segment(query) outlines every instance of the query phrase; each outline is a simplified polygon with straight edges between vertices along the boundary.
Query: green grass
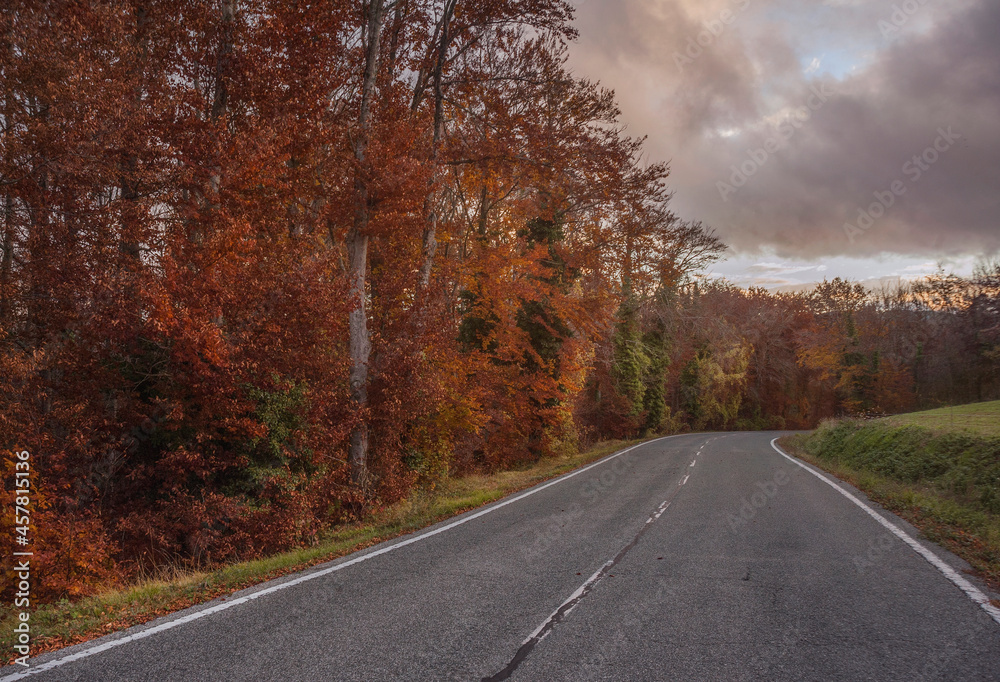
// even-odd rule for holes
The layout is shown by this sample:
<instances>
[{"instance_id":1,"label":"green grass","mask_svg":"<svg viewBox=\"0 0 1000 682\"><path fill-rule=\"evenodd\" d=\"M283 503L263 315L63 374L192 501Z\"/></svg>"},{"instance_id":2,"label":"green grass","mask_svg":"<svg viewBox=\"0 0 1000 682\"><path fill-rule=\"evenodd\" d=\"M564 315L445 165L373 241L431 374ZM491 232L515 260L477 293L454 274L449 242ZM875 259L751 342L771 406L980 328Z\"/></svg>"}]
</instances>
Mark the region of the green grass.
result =
<instances>
[{"instance_id":1,"label":"green grass","mask_svg":"<svg viewBox=\"0 0 1000 682\"><path fill-rule=\"evenodd\" d=\"M987 402L947 407L885 418L886 423L902 426L919 426L937 432L960 432L974 434L979 436L1000 438L1000 401Z\"/></svg>"},{"instance_id":2,"label":"green grass","mask_svg":"<svg viewBox=\"0 0 1000 682\"><path fill-rule=\"evenodd\" d=\"M781 441L791 452L855 485L874 500L917 526L928 538L945 546L966 560L995 588L1000 588L1000 438L992 434L996 427L978 428L979 418L1000 408L1000 402L955 407L955 426L951 428L947 411L937 410L870 421L845 420L825 423L813 433L785 438ZM958 414L970 415L962 420Z\"/></svg>"},{"instance_id":3,"label":"green grass","mask_svg":"<svg viewBox=\"0 0 1000 682\"><path fill-rule=\"evenodd\" d=\"M225 566L213 571L192 572L165 569L160 576L118 589L107 590L75 602L63 601L38 607L31 614L32 656L110 633L197 604L212 600L267 580L354 552L377 543L430 525L580 467L639 441L627 442L612 441L600 444L582 453L547 459L519 469L445 480L433 490L417 490L406 500L377 512L362 523L332 530L317 545L298 549L267 558ZM0 608L0 646L8 653L12 651L13 629L17 622L17 611L8 605Z\"/></svg>"}]
</instances>

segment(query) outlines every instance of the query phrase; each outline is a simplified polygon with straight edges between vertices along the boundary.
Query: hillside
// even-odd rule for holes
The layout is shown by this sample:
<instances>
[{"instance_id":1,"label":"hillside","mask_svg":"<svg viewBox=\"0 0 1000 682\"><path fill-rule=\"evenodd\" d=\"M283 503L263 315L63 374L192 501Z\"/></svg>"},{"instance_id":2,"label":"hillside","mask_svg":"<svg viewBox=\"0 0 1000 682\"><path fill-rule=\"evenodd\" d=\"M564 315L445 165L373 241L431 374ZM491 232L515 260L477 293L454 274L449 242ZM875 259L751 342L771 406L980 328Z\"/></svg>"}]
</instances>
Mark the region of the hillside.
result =
<instances>
[{"instance_id":1,"label":"hillside","mask_svg":"<svg viewBox=\"0 0 1000 682\"><path fill-rule=\"evenodd\" d=\"M947 407L895 416L883 420L890 424L902 426L919 426L937 432L969 433L987 437L1000 437L1000 401L987 402Z\"/></svg>"},{"instance_id":2,"label":"hillside","mask_svg":"<svg viewBox=\"0 0 1000 682\"><path fill-rule=\"evenodd\" d=\"M994 585L1000 584L1000 408L999 401L942 408L867 421L845 420L827 422L810 434L784 439L795 454L853 484L875 500L919 527L930 539L941 543L966 560Z\"/></svg>"}]
</instances>

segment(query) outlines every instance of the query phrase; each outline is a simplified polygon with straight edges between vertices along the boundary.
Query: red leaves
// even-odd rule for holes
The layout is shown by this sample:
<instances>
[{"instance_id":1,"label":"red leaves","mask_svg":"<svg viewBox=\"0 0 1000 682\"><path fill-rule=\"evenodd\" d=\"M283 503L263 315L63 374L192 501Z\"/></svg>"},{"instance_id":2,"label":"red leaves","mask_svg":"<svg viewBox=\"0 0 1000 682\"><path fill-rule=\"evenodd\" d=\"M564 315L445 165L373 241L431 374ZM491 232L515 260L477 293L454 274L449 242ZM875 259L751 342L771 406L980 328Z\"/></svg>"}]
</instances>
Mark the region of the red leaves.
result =
<instances>
[{"instance_id":1,"label":"red leaves","mask_svg":"<svg viewBox=\"0 0 1000 682\"><path fill-rule=\"evenodd\" d=\"M2 278L2 427L38 451L51 553L40 564L51 594L81 594L113 575L172 562L200 566L311 542L321 529L368 504L386 504L458 467L494 466L554 451L573 436L569 405L587 365L591 335L612 299L597 236L639 146L608 131L617 114L611 95L565 74L560 40L571 35L568 5L552 0L460 6L448 30L435 31L436 15L423 5L387 19L363 161L357 155L363 55L353 42L359 14L350 4L331 2L308 13L280 1L241 5L234 14L216 4L79 7L57 19L39 4L6 18L20 58L4 65L5 116L15 123L2 159L7 201ZM371 346L367 405L353 406L348 395L347 313L355 306L347 283L345 237L355 225L357 181L363 183L369 256L365 272ZM346 483L347 434L364 422L370 429L374 500ZM496 321L475 349L458 342L463 316L478 314ZM528 221L561 216L568 233L545 241L525 236ZM459 311L462 291L478 292L475 306ZM432 224L440 247L427 249ZM92 535L89 549L75 541Z\"/></svg>"},{"instance_id":2,"label":"red leaves","mask_svg":"<svg viewBox=\"0 0 1000 682\"><path fill-rule=\"evenodd\" d=\"M371 117L360 117L365 78L357 4L331 0L306 7L276 0L228 5L158 1L140 6L77 4L58 12L38 2L2 16L0 30L13 43L0 54L6 133L0 158L0 448L28 447L37 455L41 594L76 596L163 564L205 566L311 543L328 526L397 500L451 472L494 468L559 452L574 445L578 429L593 437L751 419L747 405L797 426L849 404L839 390L888 406L906 406L916 351L869 368L843 359L855 337L868 358L888 344L878 315L857 314L857 334L800 301L726 289L685 291L690 274L717 257L722 246L701 224L680 222L668 209L667 166L643 164L641 142L624 136L612 94L567 72L562 41L572 35L569 6L558 0L460 1L449 24L426 2L404 4L383 23L378 73L367 80ZM367 377L351 399L348 313L366 303ZM349 435L368 431L370 486L351 485L347 463ZM611 342L622 303L639 301L632 346ZM855 301L857 293L834 286L816 306ZM369 249L352 274L346 238Z\"/></svg>"}]
</instances>

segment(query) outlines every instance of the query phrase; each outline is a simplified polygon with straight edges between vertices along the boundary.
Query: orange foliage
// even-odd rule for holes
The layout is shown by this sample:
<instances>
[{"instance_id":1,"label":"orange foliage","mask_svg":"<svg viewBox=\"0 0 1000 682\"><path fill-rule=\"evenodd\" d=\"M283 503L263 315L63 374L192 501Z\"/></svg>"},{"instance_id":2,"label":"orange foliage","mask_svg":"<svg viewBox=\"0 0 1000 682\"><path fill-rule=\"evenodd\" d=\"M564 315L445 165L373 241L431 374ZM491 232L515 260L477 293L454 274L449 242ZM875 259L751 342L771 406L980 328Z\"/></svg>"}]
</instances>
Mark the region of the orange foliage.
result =
<instances>
[{"instance_id":1,"label":"orange foliage","mask_svg":"<svg viewBox=\"0 0 1000 682\"><path fill-rule=\"evenodd\" d=\"M584 439L711 424L805 425L839 409L899 409L914 400L914 384L943 370L876 324L880 317L837 288L811 300L693 286L691 277L725 248L702 224L679 221L670 211L666 165L643 163L641 141L625 137L612 92L573 76L564 66L573 10L564 0L416 1L385 7L384 3L254 1L75 3L29 1L0 16L3 137L0 152L0 452L29 449L37 475L33 540L40 598L73 597L164 564L205 566L313 543L322 530L459 470L494 469L558 452ZM371 481L352 480L351 453L363 453ZM356 39L372 11L379 50ZM993 358L995 338L976 337L976 354ZM359 330L372 352L361 358L348 336ZM8 509L13 481L7 470L2 500ZM846 301L854 319L826 309ZM363 359L362 385L350 385ZM367 449L350 441L367 433Z\"/></svg>"}]
</instances>

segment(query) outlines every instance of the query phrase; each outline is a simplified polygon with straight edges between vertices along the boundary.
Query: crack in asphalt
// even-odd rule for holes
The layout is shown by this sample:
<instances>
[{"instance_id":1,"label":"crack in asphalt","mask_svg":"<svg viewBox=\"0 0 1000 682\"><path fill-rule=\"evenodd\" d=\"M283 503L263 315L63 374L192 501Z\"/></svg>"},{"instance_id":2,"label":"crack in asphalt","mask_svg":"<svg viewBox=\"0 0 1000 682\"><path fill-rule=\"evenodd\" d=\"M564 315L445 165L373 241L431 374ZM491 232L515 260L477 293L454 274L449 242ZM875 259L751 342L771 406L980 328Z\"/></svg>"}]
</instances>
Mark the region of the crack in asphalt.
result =
<instances>
[{"instance_id":1,"label":"crack in asphalt","mask_svg":"<svg viewBox=\"0 0 1000 682\"><path fill-rule=\"evenodd\" d=\"M494 675L482 678L482 682L501 682L508 679L528 657L534 649L559 623L563 622L568 615L592 590L630 551L659 517L666 511L670 504L691 476L687 474L674 489L668 497L646 521L629 543L624 546L614 557L603 565L586 581L545 621L525 640L507 665ZM696 456L701 454L700 449Z\"/></svg>"}]
</instances>

